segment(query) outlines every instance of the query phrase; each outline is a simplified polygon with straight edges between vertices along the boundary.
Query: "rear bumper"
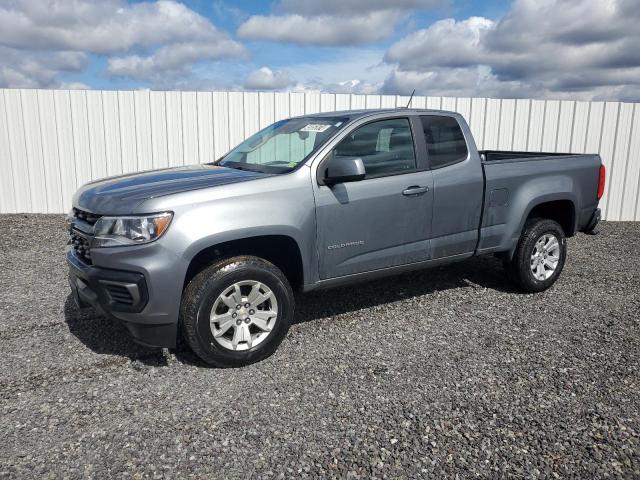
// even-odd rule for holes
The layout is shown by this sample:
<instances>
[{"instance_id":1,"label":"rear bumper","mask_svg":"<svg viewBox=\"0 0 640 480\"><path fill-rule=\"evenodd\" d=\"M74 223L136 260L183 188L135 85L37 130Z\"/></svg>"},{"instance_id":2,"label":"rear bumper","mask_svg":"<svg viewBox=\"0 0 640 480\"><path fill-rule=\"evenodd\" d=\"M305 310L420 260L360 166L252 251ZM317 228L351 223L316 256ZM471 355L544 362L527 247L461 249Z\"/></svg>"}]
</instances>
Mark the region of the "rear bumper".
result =
<instances>
[{"instance_id":1,"label":"rear bumper","mask_svg":"<svg viewBox=\"0 0 640 480\"><path fill-rule=\"evenodd\" d=\"M102 268L84 263L68 247L66 257L69 268L69 284L76 303L81 307L90 306L105 316L122 322L127 328L134 340L144 345L158 347L174 347L176 343L177 327L177 320L170 323L157 323L158 317L144 313L153 310L146 278L142 273L130 271Z\"/></svg>"},{"instance_id":2,"label":"rear bumper","mask_svg":"<svg viewBox=\"0 0 640 480\"><path fill-rule=\"evenodd\" d=\"M599 223L601 219L601 211L598 207L593 213L586 226L583 231L588 234L593 234L597 233L596 228Z\"/></svg>"}]
</instances>

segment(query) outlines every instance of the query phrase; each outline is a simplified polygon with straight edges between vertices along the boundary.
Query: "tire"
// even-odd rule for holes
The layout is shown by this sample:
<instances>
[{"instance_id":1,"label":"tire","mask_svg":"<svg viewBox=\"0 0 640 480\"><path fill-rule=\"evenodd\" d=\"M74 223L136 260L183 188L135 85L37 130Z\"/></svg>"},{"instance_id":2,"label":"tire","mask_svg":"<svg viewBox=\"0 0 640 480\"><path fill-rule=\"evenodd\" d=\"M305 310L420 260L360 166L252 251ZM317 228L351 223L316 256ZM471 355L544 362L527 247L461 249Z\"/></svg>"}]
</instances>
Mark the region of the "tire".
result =
<instances>
[{"instance_id":1,"label":"tire","mask_svg":"<svg viewBox=\"0 0 640 480\"><path fill-rule=\"evenodd\" d=\"M245 366L262 360L273 354L286 335L293 320L294 312L294 299L292 289L283 273L274 265L260 258L248 256L238 256L219 261L204 269L193 278L184 290L180 310L180 325L185 340L194 353L209 365L223 368ZM254 291L255 286L258 298L253 305L248 302ZM242 297L241 307L234 305ZM267 296L263 303L256 303ZM221 319L212 323L211 318ZM265 326L271 327L267 332Z\"/></svg>"},{"instance_id":2,"label":"tire","mask_svg":"<svg viewBox=\"0 0 640 480\"><path fill-rule=\"evenodd\" d=\"M505 261L505 268L510 279L522 290L528 292L541 292L552 286L558 278L565 264L567 252L566 239L563 228L556 222L548 219L535 218L527 221L525 225L512 259ZM549 268L554 262L555 256L550 254L550 250L544 255L540 249L536 250L537 243L552 245L549 241L554 236L558 244L558 254L554 269ZM540 256L535 260L531 257L540 251ZM542 272L538 269L542 263ZM532 269L536 268L536 274Z\"/></svg>"}]
</instances>

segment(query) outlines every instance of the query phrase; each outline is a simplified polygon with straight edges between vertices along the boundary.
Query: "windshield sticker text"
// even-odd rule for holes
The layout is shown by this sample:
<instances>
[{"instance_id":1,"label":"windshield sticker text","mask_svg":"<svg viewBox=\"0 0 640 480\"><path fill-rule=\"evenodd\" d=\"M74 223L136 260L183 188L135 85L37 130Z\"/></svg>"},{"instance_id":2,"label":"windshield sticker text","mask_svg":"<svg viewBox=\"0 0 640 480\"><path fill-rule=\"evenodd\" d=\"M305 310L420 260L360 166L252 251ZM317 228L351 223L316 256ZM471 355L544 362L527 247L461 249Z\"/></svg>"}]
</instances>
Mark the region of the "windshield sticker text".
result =
<instances>
[{"instance_id":1,"label":"windshield sticker text","mask_svg":"<svg viewBox=\"0 0 640 480\"><path fill-rule=\"evenodd\" d=\"M324 124L308 124L299 131L306 132L323 132L328 129L332 125Z\"/></svg>"}]
</instances>

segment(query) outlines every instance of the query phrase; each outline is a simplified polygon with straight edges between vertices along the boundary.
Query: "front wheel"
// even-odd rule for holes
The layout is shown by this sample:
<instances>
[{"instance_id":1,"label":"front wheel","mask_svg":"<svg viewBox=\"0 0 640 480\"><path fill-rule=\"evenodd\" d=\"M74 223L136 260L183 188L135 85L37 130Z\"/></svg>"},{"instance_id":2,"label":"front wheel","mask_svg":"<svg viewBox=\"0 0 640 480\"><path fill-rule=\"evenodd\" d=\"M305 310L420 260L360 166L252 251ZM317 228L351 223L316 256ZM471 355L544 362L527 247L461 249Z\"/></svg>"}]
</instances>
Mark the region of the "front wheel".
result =
<instances>
[{"instance_id":1,"label":"front wheel","mask_svg":"<svg viewBox=\"0 0 640 480\"><path fill-rule=\"evenodd\" d=\"M566 239L563 229L557 222L547 219L532 219L526 223L512 259L505 262L505 267L510 278L523 290L529 292L539 292L547 289L553 285L558 278L564 266L567 254Z\"/></svg>"},{"instance_id":2,"label":"front wheel","mask_svg":"<svg viewBox=\"0 0 640 480\"><path fill-rule=\"evenodd\" d=\"M255 257L241 256L223 260L208 267L194 277L185 289L181 305L180 320L183 335L192 350L209 365L220 367L239 367L259 361L271 355L277 348L285 336L293 320L294 306L293 292L286 278L279 269L268 261Z\"/></svg>"}]
</instances>

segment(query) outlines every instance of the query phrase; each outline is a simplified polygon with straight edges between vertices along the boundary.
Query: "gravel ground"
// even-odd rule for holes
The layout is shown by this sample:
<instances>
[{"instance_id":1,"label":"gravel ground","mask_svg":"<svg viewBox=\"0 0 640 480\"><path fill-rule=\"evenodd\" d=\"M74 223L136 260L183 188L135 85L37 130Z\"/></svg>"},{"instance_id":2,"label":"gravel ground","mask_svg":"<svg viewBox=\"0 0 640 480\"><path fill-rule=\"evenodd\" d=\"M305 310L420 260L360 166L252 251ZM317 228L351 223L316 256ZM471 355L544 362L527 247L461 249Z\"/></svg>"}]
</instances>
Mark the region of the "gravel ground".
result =
<instances>
[{"instance_id":1,"label":"gravel ground","mask_svg":"<svg viewBox=\"0 0 640 480\"><path fill-rule=\"evenodd\" d=\"M298 299L297 322L276 354L262 363L236 370L207 369L190 353L146 349L131 342L122 328L89 310L77 311L69 297L63 253L66 237L61 216L0 216L1 287L0 292L0 477L225 477L232 478L347 477L568 477L593 478L640 477L640 224L605 222L598 237L579 236L570 240L568 265L554 289L538 295L519 294L505 281L498 261L488 258L332 291L310 293Z\"/></svg>"}]
</instances>

